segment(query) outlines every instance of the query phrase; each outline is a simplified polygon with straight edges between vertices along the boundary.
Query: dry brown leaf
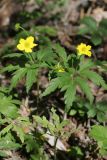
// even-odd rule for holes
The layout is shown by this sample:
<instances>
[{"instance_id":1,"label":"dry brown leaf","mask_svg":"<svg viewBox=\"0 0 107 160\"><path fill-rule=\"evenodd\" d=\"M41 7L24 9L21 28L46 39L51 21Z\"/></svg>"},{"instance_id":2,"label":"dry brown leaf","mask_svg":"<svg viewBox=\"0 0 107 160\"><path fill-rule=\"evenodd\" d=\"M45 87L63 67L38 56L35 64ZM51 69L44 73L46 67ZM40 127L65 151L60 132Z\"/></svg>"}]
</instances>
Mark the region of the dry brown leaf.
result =
<instances>
[{"instance_id":1,"label":"dry brown leaf","mask_svg":"<svg viewBox=\"0 0 107 160\"><path fill-rule=\"evenodd\" d=\"M59 31L58 33L58 37L62 45L69 49L71 49L71 39L65 32Z\"/></svg>"},{"instance_id":2,"label":"dry brown leaf","mask_svg":"<svg viewBox=\"0 0 107 160\"><path fill-rule=\"evenodd\" d=\"M21 115L22 116L29 116L30 114L29 103L28 105L29 100L27 96L26 99L23 99L21 107L19 111L19 112Z\"/></svg>"},{"instance_id":3,"label":"dry brown leaf","mask_svg":"<svg viewBox=\"0 0 107 160\"><path fill-rule=\"evenodd\" d=\"M30 1L26 2L26 5L25 10L29 12L30 13L34 11L36 9L40 7L35 3L35 0L28 0Z\"/></svg>"},{"instance_id":4,"label":"dry brown leaf","mask_svg":"<svg viewBox=\"0 0 107 160\"><path fill-rule=\"evenodd\" d=\"M107 0L102 0L106 3L107 3Z\"/></svg>"},{"instance_id":5,"label":"dry brown leaf","mask_svg":"<svg viewBox=\"0 0 107 160\"><path fill-rule=\"evenodd\" d=\"M9 25L10 19L12 14L18 11L19 9L19 5L15 4L15 1L13 0L0 0L0 27L1 29L5 26Z\"/></svg>"},{"instance_id":6,"label":"dry brown leaf","mask_svg":"<svg viewBox=\"0 0 107 160\"><path fill-rule=\"evenodd\" d=\"M96 8L95 8L92 13L92 15L95 19L97 22L100 22L104 17L106 20L107 16L107 11L103 11L105 10L102 8L98 8L100 7Z\"/></svg>"},{"instance_id":7,"label":"dry brown leaf","mask_svg":"<svg viewBox=\"0 0 107 160\"><path fill-rule=\"evenodd\" d=\"M65 9L65 15L62 20L62 21L66 23L67 22L73 22L73 23L77 22L78 19L80 15L79 11L79 7L82 6L87 6L88 2L87 4L88 0L69 0L69 1L66 6Z\"/></svg>"}]
</instances>

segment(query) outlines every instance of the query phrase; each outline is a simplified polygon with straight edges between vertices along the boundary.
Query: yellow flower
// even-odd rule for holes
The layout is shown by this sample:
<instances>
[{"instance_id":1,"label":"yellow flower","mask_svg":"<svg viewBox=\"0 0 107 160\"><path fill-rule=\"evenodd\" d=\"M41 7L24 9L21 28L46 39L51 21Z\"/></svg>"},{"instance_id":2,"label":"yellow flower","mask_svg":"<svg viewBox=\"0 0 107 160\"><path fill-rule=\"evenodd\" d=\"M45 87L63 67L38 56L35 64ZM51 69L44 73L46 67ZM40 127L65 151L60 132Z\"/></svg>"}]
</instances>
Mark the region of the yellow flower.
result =
<instances>
[{"instance_id":1,"label":"yellow flower","mask_svg":"<svg viewBox=\"0 0 107 160\"><path fill-rule=\"evenodd\" d=\"M91 50L91 46L89 45L87 45L83 43L81 43L81 44L77 46L78 55L86 55L90 57L92 54L93 53L89 50Z\"/></svg>"},{"instance_id":2,"label":"yellow flower","mask_svg":"<svg viewBox=\"0 0 107 160\"><path fill-rule=\"evenodd\" d=\"M59 63L55 66L55 70L58 72L65 72L65 70Z\"/></svg>"},{"instance_id":3,"label":"yellow flower","mask_svg":"<svg viewBox=\"0 0 107 160\"><path fill-rule=\"evenodd\" d=\"M34 43L34 37L30 36L25 39L21 38L19 41L19 44L17 45L17 49L21 51L25 51L27 53L31 53L33 48L38 45Z\"/></svg>"}]
</instances>

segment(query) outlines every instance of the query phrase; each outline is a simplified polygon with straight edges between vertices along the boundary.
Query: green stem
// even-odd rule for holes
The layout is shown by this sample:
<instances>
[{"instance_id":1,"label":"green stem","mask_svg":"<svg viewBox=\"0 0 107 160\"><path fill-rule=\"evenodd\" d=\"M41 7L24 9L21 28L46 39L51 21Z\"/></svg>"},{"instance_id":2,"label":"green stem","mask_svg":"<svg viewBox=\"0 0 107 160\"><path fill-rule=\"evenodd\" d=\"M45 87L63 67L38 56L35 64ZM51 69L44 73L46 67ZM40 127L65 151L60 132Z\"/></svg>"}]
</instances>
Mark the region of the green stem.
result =
<instances>
[{"instance_id":1,"label":"green stem","mask_svg":"<svg viewBox=\"0 0 107 160\"><path fill-rule=\"evenodd\" d=\"M57 148L56 148L58 137L55 137L54 146L54 160L57 160Z\"/></svg>"},{"instance_id":2,"label":"green stem","mask_svg":"<svg viewBox=\"0 0 107 160\"><path fill-rule=\"evenodd\" d=\"M32 54L30 54L31 57L33 62L36 63L36 62Z\"/></svg>"},{"instance_id":3,"label":"green stem","mask_svg":"<svg viewBox=\"0 0 107 160\"><path fill-rule=\"evenodd\" d=\"M28 32L22 27L20 25L20 29L21 29L25 32L27 36L29 36Z\"/></svg>"},{"instance_id":4,"label":"green stem","mask_svg":"<svg viewBox=\"0 0 107 160\"><path fill-rule=\"evenodd\" d=\"M34 64L34 61L30 53L29 56L29 57L32 63Z\"/></svg>"}]
</instances>

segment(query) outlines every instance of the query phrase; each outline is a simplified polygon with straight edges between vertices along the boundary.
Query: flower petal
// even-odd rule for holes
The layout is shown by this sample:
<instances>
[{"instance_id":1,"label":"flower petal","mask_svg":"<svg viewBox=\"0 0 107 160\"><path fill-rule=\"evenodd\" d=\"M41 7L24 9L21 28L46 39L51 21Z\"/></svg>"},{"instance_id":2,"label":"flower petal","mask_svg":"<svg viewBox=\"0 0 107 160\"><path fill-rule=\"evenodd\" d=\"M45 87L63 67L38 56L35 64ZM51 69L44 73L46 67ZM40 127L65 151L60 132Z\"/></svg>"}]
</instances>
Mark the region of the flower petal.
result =
<instances>
[{"instance_id":1,"label":"flower petal","mask_svg":"<svg viewBox=\"0 0 107 160\"><path fill-rule=\"evenodd\" d=\"M90 57L92 53L90 50L91 50L91 46L89 45L84 44L86 43L81 43L81 44L77 46L77 51L78 55L86 55Z\"/></svg>"},{"instance_id":2,"label":"flower petal","mask_svg":"<svg viewBox=\"0 0 107 160\"><path fill-rule=\"evenodd\" d=\"M24 49L26 53L31 53L32 51L32 49L30 48L26 48Z\"/></svg>"},{"instance_id":3,"label":"flower petal","mask_svg":"<svg viewBox=\"0 0 107 160\"><path fill-rule=\"evenodd\" d=\"M24 45L20 44L18 44L17 47L18 50L23 51L24 49Z\"/></svg>"},{"instance_id":4,"label":"flower petal","mask_svg":"<svg viewBox=\"0 0 107 160\"><path fill-rule=\"evenodd\" d=\"M91 46L89 45L87 45L87 50L91 50Z\"/></svg>"},{"instance_id":5,"label":"flower petal","mask_svg":"<svg viewBox=\"0 0 107 160\"><path fill-rule=\"evenodd\" d=\"M33 43L34 41L34 37L30 36L28 37L27 37L26 41L29 43Z\"/></svg>"},{"instance_id":6,"label":"flower petal","mask_svg":"<svg viewBox=\"0 0 107 160\"><path fill-rule=\"evenodd\" d=\"M29 46L32 48L38 45L38 44L33 43Z\"/></svg>"},{"instance_id":7,"label":"flower petal","mask_svg":"<svg viewBox=\"0 0 107 160\"><path fill-rule=\"evenodd\" d=\"M87 51L86 55L90 57L91 57L92 53L91 51Z\"/></svg>"},{"instance_id":8,"label":"flower petal","mask_svg":"<svg viewBox=\"0 0 107 160\"><path fill-rule=\"evenodd\" d=\"M23 44L25 41L22 37L19 41L20 44Z\"/></svg>"}]
</instances>

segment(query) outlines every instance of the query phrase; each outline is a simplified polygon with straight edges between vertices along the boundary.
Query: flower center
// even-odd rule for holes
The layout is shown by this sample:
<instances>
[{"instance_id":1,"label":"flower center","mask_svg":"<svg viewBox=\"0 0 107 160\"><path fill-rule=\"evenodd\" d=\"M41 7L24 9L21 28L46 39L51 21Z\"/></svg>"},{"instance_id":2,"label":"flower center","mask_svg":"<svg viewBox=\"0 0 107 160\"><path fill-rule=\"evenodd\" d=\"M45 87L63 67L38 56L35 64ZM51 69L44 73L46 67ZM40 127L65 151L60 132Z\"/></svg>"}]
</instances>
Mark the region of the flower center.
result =
<instances>
[{"instance_id":1,"label":"flower center","mask_svg":"<svg viewBox=\"0 0 107 160\"><path fill-rule=\"evenodd\" d=\"M86 48L84 47L82 47L82 52L86 52Z\"/></svg>"},{"instance_id":2,"label":"flower center","mask_svg":"<svg viewBox=\"0 0 107 160\"><path fill-rule=\"evenodd\" d=\"M27 49L28 48L30 47L30 44L27 42L25 42L24 45Z\"/></svg>"}]
</instances>

